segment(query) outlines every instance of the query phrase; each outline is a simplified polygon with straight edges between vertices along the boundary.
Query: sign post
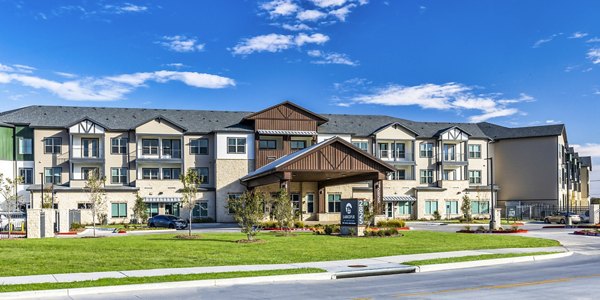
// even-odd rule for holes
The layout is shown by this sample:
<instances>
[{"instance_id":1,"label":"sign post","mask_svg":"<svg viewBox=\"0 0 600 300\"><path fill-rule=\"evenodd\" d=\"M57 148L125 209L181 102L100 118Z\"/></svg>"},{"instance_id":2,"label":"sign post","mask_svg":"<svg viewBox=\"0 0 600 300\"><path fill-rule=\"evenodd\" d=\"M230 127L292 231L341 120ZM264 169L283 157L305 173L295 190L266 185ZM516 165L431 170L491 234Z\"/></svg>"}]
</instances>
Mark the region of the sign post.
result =
<instances>
[{"instance_id":1,"label":"sign post","mask_svg":"<svg viewBox=\"0 0 600 300\"><path fill-rule=\"evenodd\" d=\"M341 226L340 231L342 235L350 235L361 236L364 234L365 212L365 200L353 199L341 199Z\"/></svg>"}]
</instances>

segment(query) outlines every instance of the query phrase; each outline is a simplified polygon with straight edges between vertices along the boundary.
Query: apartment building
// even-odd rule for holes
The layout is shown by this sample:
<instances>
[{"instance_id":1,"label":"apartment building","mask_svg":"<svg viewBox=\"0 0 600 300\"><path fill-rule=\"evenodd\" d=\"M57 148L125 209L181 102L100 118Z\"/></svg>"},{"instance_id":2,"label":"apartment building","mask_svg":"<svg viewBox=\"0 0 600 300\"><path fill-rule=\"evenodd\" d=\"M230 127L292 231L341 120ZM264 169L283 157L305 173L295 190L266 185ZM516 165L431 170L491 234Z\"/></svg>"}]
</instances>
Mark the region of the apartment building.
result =
<instances>
[{"instance_id":1,"label":"apartment building","mask_svg":"<svg viewBox=\"0 0 600 300\"><path fill-rule=\"evenodd\" d=\"M463 197L470 197L474 216L489 217L491 193L501 206L528 203L543 203L563 206L569 198L571 204L586 205L589 201L589 176L592 158L579 156L569 146L564 125L510 128L488 123L464 123L418 122L389 116L318 114L287 101L254 113L246 112L49 106L29 106L0 114L0 172L8 176L22 176L26 179L19 191L28 207L40 208L44 193L50 193L54 206L60 209L81 209L88 221L91 217L85 184L88 174L95 172L105 178L106 212L109 223L130 221L137 194L146 202L150 214L182 214L179 176L190 168L196 170L202 181L194 216L228 223L234 219L226 207L228 200L248 190L260 191L272 195L282 188L287 190L298 217L304 220L339 221L340 200L346 198L371 199L378 213L390 218L432 219L437 213L443 218L459 218Z\"/></svg>"}]
</instances>

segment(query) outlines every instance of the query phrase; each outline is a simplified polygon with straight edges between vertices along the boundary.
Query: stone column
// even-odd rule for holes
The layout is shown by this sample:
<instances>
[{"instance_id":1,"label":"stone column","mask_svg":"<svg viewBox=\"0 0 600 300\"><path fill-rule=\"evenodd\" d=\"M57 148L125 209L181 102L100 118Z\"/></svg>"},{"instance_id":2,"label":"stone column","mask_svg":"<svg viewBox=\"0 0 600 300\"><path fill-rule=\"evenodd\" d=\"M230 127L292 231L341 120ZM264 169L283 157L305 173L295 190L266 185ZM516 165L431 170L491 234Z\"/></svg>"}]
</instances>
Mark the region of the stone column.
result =
<instances>
[{"instance_id":1,"label":"stone column","mask_svg":"<svg viewBox=\"0 0 600 300\"><path fill-rule=\"evenodd\" d=\"M39 209L28 209L27 212L27 238L39 238L41 237L40 226L40 220L41 210Z\"/></svg>"},{"instance_id":2,"label":"stone column","mask_svg":"<svg viewBox=\"0 0 600 300\"><path fill-rule=\"evenodd\" d=\"M70 230L69 217L69 210L67 209L60 209L59 211L58 209L59 215L59 221L58 228L58 232L69 232Z\"/></svg>"},{"instance_id":3,"label":"stone column","mask_svg":"<svg viewBox=\"0 0 600 300\"><path fill-rule=\"evenodd\" d=\"M591 204L589 209L590 219L590 224L599 224L600 222L600 205L596 204Z\"/></svg>"},{"instance_id":4,"label":"stone column","mask_svg":"<svg viewBox=\"0 0 600 300\"><path fill-rule=\"evenodd\" d=\"M45 238L54 237L54 228L55 214L55 210L53 209L44 209L40 210L43 211L45 215L44 219L45 223L44 230L45 228L44 236Z\"/></svg>"}]
</instances>

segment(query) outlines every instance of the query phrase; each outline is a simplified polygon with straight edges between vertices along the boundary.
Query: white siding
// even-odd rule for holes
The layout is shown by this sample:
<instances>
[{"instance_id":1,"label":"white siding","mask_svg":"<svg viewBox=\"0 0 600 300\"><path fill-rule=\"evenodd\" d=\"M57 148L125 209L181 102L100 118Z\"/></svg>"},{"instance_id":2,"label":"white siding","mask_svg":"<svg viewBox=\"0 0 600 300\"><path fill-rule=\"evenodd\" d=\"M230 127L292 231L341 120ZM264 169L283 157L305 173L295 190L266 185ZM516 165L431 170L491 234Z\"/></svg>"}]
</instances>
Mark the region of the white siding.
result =
<instances>
[{"instance_id":1,"label":"white siding","mask_svg":"<svg viewBox=\"0 0 600 300\"><path fill-rule=\"evenodd\" d=\"M254 134L252 133L245 134L241 133L217 133L216 136L215 151L217 159L254 159ZM246 138L246 153L240 154L232 153L228 153L228 138Z\"/></svg>"}]
</instances>

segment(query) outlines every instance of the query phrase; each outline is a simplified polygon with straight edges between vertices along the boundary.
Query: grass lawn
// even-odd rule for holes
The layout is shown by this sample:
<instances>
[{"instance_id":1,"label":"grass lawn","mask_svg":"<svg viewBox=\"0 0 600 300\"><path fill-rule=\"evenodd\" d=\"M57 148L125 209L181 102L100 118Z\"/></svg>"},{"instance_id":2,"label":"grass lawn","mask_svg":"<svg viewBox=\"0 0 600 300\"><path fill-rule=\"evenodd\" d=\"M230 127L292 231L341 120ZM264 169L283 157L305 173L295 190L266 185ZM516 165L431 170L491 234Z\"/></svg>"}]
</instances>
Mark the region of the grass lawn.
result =
<instances>
[{"instance_id":1,"label":"grass lawn","mask_svg":"<svg viewBox=\"0 0 600 300\"><path fill-rule=\"evenodd\" d=\"M453 263L458 262L464 262L491 259L506 258L528 256L543 255L559 253L560 252L532 252L530 253L515 253L493 254L486 254L482 255L468 256L448 258L442 258L422 260L412 261L402 263L406 265L419 266L435 264Z\"/></svg>"},{"instance_id":2,"label":"grass lawn","mask_svg":"<svg viewBox=\"0 0 600 300\"><path fill-rule=\"evenodd\" d=\"M143 277L111 278L95 280L73 282L57 283L22 284L14 285L0 285L0 293L10 292L57 289L78 288L123 285L183 281L232 278L265 276L298 274L319 273L325 272L325 270L314 268L302 268L298 269L287 269L277 270L255 271L231 272L178 275L174 275Z\"/></svg>"},{"instance_id":3,"label":"grass lawn","mask_svg":"<svg viewBox=\"0 0 600 300\"><path fill-rule=\"evenodd\" d=\"M269 233L261 233L258 237L266 243L245 244L235 243L246 236L236 233L217 233L203 234L203 239L189 240L174 239L172 234L132 236L91 239L24 239L0 240L0 252L2 256L0 276L7 276L125 270L251 264L271 264L336 260L420 253L480 249L536 247L559 246L558 242L552 240L515 236L476 234L466 234L420 231L403 232L404 237L382 238L349 238L301 233L291 237L282 237Z\"/></svg>"}]
</instances>

